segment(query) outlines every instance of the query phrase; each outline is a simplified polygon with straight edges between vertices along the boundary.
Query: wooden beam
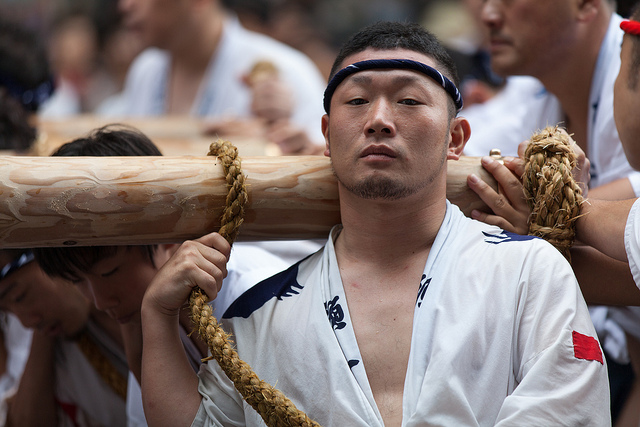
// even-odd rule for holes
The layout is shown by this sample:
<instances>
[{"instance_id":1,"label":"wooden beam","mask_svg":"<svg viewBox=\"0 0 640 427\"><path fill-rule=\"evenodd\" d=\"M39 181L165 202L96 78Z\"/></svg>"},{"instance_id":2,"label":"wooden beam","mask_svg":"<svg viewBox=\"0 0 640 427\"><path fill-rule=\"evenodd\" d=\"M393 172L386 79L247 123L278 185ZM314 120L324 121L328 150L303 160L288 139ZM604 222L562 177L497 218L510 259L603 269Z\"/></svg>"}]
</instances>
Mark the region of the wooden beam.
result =
<instances>
[{"instance_id":1,"label":"wooden beam","mask_svg":"<svg viewBox=\"0 0 640 427\"><path fill-rule=\"evenodd\" d=\"M202 156L207 155L210 144L218 137L211 135L205 135L204 131L206 123L205 119L187 116L165 115L159 117L119 118L107 117L85 114L65 119L45 120L39 120L37 126L39 135L29 155L40 156L48 156L60 146L77 138L86 136L92 131L102 126L110 124L122 124L134 127L149 137L165 156L181 156L185 155ZM226 139L231 140L243 156L274 156L281 155L281 151L277 145L261 138L235 135L222 135Z\"/></svg>"},{"instance_id":2,"label":"wooden beam","mask_svg":"<svg viewBox=\"0 0 640 427\"><path fill-rule=\"evenodd\" d=\"M151 244L180 241L197 237L219 228L219 219L225 203L226 187L221 165L215 157L36 157L4 156L0 159L0 248L64 246ZM327 158L320 156L296 157L264 157L243 157L242 166L247 178L249 202L238 240L258 240L324 238L332 226L340 221L337 186ZM449 161L447 190L449 199L467 214L473 209L489 210L485 204L466 186L466 177L470 172L480 176L496 188L495 180L481 167L479 158L465 157L458 161Z\"/></svg>"}]
</instances>

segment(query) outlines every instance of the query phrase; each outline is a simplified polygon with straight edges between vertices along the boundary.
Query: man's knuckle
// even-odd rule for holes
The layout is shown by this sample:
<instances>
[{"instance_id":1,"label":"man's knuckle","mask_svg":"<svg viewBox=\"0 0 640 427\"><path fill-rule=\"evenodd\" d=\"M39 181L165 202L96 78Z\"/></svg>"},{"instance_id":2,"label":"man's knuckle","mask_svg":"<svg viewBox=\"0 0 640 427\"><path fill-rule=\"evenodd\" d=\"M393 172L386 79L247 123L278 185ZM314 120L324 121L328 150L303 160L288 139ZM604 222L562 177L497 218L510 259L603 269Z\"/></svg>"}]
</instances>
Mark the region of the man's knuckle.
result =
<instances>
[{"instance_id":1,"label":"man's knuckle","mask_svg":"<svg viewBox=\"0 0 640 427\"><path fill-rule=\"evenodd\" d=\"M507 204L505 198L501 196L499 196L494 200L494 204L495 208L500 209L504 208Z\"/></svg>"}]
</instances>

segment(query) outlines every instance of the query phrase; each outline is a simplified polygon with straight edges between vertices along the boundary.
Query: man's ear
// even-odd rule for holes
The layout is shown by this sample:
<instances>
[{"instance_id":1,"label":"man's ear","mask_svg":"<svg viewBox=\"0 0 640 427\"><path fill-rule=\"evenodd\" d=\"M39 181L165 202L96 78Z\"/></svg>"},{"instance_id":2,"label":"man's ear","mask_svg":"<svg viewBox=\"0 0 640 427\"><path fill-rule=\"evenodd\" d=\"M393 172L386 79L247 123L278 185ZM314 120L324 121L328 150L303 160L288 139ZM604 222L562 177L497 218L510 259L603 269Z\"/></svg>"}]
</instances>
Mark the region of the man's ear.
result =
<instances>
[{"instance_id":1,"label":"man's ear","mask_svg":"<svg viewBox=\"0 0 640 427\"><path fill-rule=\"evenodd\" d=\"M449 144L447 155L447 160L458 160L462 154L466 143L470 137L471 131L469 122L463 117L456 117L451 120L450 127L450 134L451 138Z\"/></svg>"},{"instance_id":2,"label":"man's ear","mask_svg":"<svg viewBox=\"0 0 640 427\"><path fill-rule=\"evenodd\" d=\"M598 16L603 0L576 0L577 12L577 16L579 21L588 22L592 21Z\"/></svg>"},{"instance_id":3,"label":"man's ear","mask_svg":"<svg viewBox=\"0 0 640 427\"><path fill-rule=\"evenodd\" d=\"M329 133L329 116L325 113L322 118L322 122L321 124L322 130L323 136L324 134L326 147L324 154L325 156L330 157Z\"/></svg>"}]
</instances>

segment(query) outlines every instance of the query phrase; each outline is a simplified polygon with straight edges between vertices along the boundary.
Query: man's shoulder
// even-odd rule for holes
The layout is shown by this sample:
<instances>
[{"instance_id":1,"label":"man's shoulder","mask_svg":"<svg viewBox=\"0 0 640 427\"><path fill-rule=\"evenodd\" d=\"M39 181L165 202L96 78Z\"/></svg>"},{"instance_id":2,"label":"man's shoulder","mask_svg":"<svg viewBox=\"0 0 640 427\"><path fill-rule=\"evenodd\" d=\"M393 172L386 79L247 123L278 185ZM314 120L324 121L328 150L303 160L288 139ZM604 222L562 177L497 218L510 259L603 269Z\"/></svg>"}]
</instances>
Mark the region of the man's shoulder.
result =
<instances>
[{"instance_id":1,"label":"man's shoulder","mask_svg":"<svg viewBox=\"0 0 640 427\"><path fill-rule=\"evenodd\" d=\"M306 280L310 270L312 270L322 258L323 249L317 252L296 263L290 267L258 283L247 290L238 297L225 311L223 318L227 319L236 318L248 318L255 312L264 306L269 302L286 301L293 297L299 296L305 288Z\"/></svg>"},{"instance_id":2,"label":"man's shoulder","mask_svg":"<svg viewBox=\"0 0 640 427\"><path fill-rule=\"evenodd\" d=\"M472 251L477 251L478 246L484 247L483 252L491 256L497 252L505 251L510 257L519 256L523 257L533 252L552 253L557 251L551 244L542 238L530 235L523 235L507 231L497 226L489 225L467 217L461 213L456 228L457 233L454 235L458 245Z\"/></svg>"}]
</instances>

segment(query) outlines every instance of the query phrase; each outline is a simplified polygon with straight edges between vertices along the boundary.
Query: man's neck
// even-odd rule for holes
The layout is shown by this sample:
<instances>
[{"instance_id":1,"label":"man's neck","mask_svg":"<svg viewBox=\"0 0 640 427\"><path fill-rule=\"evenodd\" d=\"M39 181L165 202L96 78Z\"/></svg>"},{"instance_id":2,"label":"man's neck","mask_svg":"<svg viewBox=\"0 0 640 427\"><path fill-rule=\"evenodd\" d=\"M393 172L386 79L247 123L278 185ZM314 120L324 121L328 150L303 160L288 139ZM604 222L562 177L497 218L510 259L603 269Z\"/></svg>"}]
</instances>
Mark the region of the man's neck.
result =
<instances>
[{"instance_id":1,"label":"man's neck","mask_svg":"<svg viewBox=\"0 0 640 427\"><path fill-rule=\"evenodd\" d=\"M589 29L583 28L583 37L578 37L581 41L572 48L574 54L559 63L557 67L548 68L536 77L542 82L547 90L558 98L565 116L566 124L580 146L586 151L587 140L587 128L590 92L601 47L608 29L611 14L602 13Z\"/></svg>"},{"instance_id":2,"label":"man's neck","mask_svg":"<svg viewBox=\"0 0 640 427\"><path fill-rule=\"evenodd\" d=\"M106 313L96 309L93 303L91 307L90 315L93 321L100 326L103 331L120 346L120 348L124 349L124 344L122 336L120 329L120 325L116 321L109 317Z\"/></svg>"},{"instance_id":3,"label":"man's neck","mask_svg":"<svg viewBox=\"0 0 640 427\"><path fill-rule=\"evenodd\" d=\"M174 44L169 48L172 58L172 69L177 69L190 74L199 74L203 75L220 42L221 37L224 24L225 16L223 11L208 11L195 20L191 29L187 29L179 36Z\"/></svg>"},{"instance_id":4,"label":"man's neck","mask_svg":"<svg viewBox=\"0 0 640 427\"><path fill-rule=\"evenodd\" d=\"M378 201L363 200L356 197L346 197L341 193L341 213L343 229L336 243L339 258L342 253L350 258L363 260L380 265L414 255L430 248L440 228L446 212L446 202L444 197L438 198L431 202L427 200Z\"/></svg>"},{"instance_id":5,"label":"man's neck","mask_svg":"<svg viewBox=\"0 0 640 427\"><path fill-rule=\"evenodd\" d=\"M207 72L208 67L221 39L224 22L224 14L213 9L205 9L201 11L203 16L194 16L191 29L185 29L184 33L178 36L170 52L172 53L167 93L166 108L167 113L180 115L189 114L193 107Z\"/></svg>"}]
</instances>

